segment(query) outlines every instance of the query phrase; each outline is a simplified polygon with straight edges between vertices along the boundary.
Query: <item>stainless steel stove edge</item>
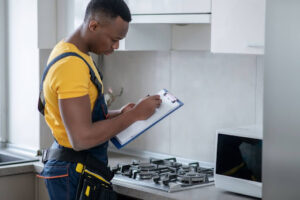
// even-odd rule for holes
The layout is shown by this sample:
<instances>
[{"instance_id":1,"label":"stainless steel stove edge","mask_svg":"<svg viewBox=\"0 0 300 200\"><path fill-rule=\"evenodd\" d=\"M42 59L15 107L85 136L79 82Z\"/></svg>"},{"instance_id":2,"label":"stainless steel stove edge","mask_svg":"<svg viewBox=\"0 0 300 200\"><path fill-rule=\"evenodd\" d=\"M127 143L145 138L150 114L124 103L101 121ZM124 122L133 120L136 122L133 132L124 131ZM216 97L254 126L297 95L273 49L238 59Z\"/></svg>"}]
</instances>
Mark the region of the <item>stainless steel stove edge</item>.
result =
<instances>
[{"instance_id":1,"label":"stainless steel stove edge","mask_svg":"<svg viewBox=\"0 0 300 200\"><path fill-rule=\"evenodd\" d=\"M124 183L133 184L137 186L144 186L148 188L155 189L156 189L170 193L189 190L192 189L204 187L211 186L215 185L214 184L214 182L211 182L203 184L199 184L187 187L177 187L179 186L178 184L174 187L171 186L171 187L152 184L154 183L151 181L140 181L133 179L118 174L117 173L113 179L113 181L123 182Z\"/></svg>"},{"instance_id":2,"label":"stainless steel stove edge","mask_svg":"<svg viewBox=\"0 0 300 200\"><path fill-rule=\"evenodd\" d=\"M108 149L109 152L112 152L120 154L127 155L144 158L148 159L151 158L164 159L172 157L176 157L177 161L181 163L186 164L195 162L199 162L200 166L206 168L212 168L214 167L214 163L208 162L199 161L199 160L188 159L176 156L177 155L170 155L166 154L158 153L147 151L136 150L130 149L123 149L119 150L114 147L111 144Z\"/></svg>"}]
</instances>

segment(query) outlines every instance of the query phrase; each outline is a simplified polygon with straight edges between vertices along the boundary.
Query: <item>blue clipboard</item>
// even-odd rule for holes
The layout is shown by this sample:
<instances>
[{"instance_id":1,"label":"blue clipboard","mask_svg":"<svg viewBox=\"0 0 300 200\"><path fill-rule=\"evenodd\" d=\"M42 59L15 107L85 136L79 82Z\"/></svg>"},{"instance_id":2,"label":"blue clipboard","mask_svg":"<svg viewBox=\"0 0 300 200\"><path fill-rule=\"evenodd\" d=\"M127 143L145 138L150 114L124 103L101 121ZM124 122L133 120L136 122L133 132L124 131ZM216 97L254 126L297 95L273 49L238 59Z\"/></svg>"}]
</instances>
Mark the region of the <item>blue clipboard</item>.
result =
<instances>
[{"instance_id":1,"label":"blue clipboard","mask_svg":"<svg viewBox=\"0 0 300 200\"><path fill-rule=\"evenodd\" d=\"M172 108L169 112L165 113L162 115L156 120L151 124L144 127L143 127L142 131L139 132L133 137L129 140L123 144L122 145L116 137L111 138L111 142L114 144L117 149L120 149L125 146L129 143L134 140L139 136L152 127L160 121L162 120L175 111L179 108L184 105L180 100L172 95L173 97L172 103L175 102L177 103L176 107ZM172 94L169 94L168 90L164 89L163 90L159 92L164 92L164 95L170 95Z\"/></svg>"}]
</instances>

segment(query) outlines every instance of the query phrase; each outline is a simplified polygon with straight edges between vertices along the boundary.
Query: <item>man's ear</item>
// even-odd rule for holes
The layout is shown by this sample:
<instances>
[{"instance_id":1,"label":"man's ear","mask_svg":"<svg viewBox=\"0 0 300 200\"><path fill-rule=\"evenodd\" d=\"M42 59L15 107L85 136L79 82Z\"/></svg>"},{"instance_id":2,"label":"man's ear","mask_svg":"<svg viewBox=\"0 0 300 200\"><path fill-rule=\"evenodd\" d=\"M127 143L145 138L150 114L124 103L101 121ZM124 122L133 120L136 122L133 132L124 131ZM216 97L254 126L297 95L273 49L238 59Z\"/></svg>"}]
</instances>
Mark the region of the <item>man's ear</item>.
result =
<instances>
[{"instance_id":1,"label":"man's ear","mask_svg":"<svg viewBox=\"0 0 300 200\"><path fill-rule=\"evenodd\" d=\"M88 26L89 30L92 32L96 31L96 30L99 26L100 24L95 20L90 20Z\"/></svg>"}]
</instances>

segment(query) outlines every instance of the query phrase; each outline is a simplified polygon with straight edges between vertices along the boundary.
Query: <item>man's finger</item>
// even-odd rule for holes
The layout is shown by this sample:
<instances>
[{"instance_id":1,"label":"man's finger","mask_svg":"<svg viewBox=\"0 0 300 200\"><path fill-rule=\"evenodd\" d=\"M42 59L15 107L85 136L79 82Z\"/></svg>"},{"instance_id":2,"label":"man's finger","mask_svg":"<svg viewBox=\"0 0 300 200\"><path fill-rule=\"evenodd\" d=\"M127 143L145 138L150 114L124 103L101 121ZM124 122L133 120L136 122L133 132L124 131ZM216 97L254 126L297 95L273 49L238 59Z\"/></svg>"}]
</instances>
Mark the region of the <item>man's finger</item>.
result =
<instances>
[{"instance_id":1,"label":"man's finger","mask_svg":"<svg viewBox=\"0 0 300 200\"><path fill-rule=\"evenodd\" d=\"M158 100L160 99L160 95L154 95L150 97L151 99Z\"/></svg>"}]
</instances>

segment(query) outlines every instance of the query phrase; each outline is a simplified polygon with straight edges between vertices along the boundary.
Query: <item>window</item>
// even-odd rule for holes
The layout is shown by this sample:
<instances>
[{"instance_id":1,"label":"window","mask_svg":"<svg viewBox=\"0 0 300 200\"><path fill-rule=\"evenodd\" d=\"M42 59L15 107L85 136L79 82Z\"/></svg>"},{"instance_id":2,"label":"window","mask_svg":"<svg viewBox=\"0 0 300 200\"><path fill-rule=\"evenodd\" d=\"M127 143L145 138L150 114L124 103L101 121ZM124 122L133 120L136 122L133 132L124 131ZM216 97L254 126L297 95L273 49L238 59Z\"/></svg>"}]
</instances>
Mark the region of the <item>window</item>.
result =
<instances>
[{"instance_id":1,"label":"window","mask_svg":"<svg viewBox=\"0 0 300 200\"><path fill-rule=\"evenodd\" d=\"M5 57L6 59L5 51L6 41L5 43L6 31L5 25L6 21L6 7L5 0L0 0L0 142L6 142L6 91L6 64Z\"/></svg>"}]
</instances>

